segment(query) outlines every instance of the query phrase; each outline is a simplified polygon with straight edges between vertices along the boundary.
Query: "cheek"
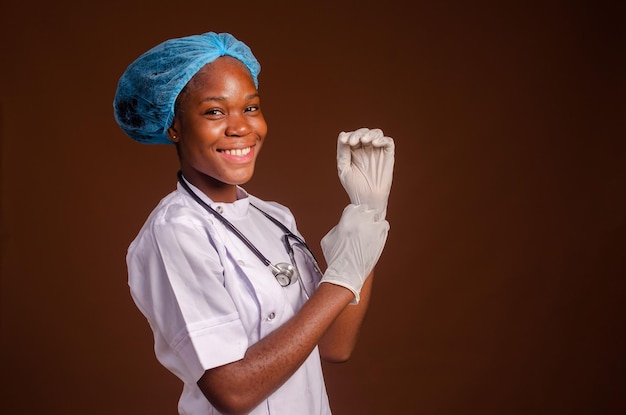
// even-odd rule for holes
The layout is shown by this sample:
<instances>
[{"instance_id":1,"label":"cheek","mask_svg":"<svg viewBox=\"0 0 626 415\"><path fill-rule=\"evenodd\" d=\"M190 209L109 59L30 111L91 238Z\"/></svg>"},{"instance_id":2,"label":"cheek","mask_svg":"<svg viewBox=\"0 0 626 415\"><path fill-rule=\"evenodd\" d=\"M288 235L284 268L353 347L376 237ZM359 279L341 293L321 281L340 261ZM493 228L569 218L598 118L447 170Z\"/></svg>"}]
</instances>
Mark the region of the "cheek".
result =
<instances>
[{"instance_id":1,"label":"cheek","mask_svg":"<svg viewBox=\"0 0 626 415\"><path fill-rule=\"evenodd\" d=\"M218 141L221 136L220 130L207 123L203 125L201 124L187 125L182 130L179 145L181 149L181 154L185 160L189 161L205 157L212 152L213 145Z\"/></svg>"},{"instance_id":2,"label":"cheek","mask_svg":"<svg viewBox=\"0 0 626 415\"><path fill-rule=\"evenodd\" d=\"M217 123L199 122L191 123L186 125L182 132L182 136L189 141L197 142L201 142L205 145L217 140L223 136L224 127Z\"/></svg>"},{"instance_id":3,"label":"cheek","mask_svg":"<svg viewBox=\"0 0 626 415\"><path fill-rule=\"evenodd\" d=\"M255 120L255 124L254 124L256 132L258 133L262 140L263 139L264 139L267 134L268 128L267 124L263 117L259 117L259 118Z\"/></svg>"}]
</instances>

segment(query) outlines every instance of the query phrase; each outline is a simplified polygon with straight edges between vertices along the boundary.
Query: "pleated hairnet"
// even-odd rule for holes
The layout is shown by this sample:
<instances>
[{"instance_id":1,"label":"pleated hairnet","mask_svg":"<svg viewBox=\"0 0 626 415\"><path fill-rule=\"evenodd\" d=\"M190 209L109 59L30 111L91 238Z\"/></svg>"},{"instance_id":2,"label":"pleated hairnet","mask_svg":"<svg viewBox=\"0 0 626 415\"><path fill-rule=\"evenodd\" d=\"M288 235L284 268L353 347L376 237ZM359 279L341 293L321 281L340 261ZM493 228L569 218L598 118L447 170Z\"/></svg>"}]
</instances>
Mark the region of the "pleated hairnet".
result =
<instances>
[{"instance_id":1,"label":"pleated hairnet","mask_svg":"<svg viewBox=\"0 0 626 415\"><path fill-rule=\"evenodd\" d=\"M153 144L171 144L166 132L173 122L175 102L180 92L194 75L205 65L222 56L231 56L243 62L250 72L255 84L258 89L258 75L260 71L260 65L248 46L230 34L209 32L202 34L167 40L146 52L130 64L119 80L114 102L114 113L115 119L125 133L138 142Z\"/></svg>"}]
</instances>

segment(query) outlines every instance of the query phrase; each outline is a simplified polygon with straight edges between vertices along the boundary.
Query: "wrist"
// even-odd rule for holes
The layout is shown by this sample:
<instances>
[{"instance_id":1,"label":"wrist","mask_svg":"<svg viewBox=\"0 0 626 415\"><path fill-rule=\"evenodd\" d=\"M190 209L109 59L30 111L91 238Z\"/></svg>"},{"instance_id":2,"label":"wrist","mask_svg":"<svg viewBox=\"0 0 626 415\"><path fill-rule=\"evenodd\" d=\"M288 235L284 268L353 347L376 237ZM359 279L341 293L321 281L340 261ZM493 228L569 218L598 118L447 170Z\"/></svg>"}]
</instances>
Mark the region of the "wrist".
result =
<instances>
[{"instance_id":1,"label":"wrist","mask_svg":"<svg viewBox=\"0 0 626 415\"><path fill-rule=\"evenodd\" d=\"M350 285L338 280L334 280L322 279L318 286L318 291L321 290L328 291L332 295L338 298L345 300L346 304L357 304L360 300L360 292L352 287Z\"/></svg>"}]
</instances>

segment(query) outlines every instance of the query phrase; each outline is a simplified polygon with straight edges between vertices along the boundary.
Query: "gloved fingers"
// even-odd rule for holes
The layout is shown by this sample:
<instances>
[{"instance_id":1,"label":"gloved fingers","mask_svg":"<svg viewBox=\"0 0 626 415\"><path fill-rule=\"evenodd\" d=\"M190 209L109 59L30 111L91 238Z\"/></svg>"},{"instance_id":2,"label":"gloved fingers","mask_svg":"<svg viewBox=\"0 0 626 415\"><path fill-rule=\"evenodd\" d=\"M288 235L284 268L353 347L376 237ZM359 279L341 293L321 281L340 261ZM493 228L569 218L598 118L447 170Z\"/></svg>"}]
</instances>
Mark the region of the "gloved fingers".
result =
<instances>
[{"instance_id":1,"label":"gloved fingers","mask_svg":"<svg viewBox=\"0 0 626 415\"><path fill-rule=\"evenodd\" d=\"M386 171L392 169L395 150L395 145L392 138L376 134L368 135L362 137L358 146L352 147L340 144L338 151L338 168L341 175L346 174L351 171L357 170L371 179L375 178L377 174L381 174Z\"/></svg>"},{"instance_id":2,"label":"gloved fingers","mask_svg":"<svg viewBox=\"0 0 626 415\"><path fill-rule=\"evenodd\" d=\"M339 142L347 145L352 148L357 148L371 144L373 141L378 139L384 136L382 130L377 129L360 128L356 130L351 132L344 132L340 133L339 138Z\"/></svg>"},{"instance_id":3,"label":"gloved fingers","mask_svg":"<svg viewBox=\"0 0 626 415\"><path fill-rule=\"evenodd\" d=\"M346 172L350 170L352 162L352 149L349 143L350 138L353 133L351 132L341 132L338 137L337 144L337 165L340 175L346 174Z\"/></svg>"},{"instance_id":4,"label":"gloved fingers","mask_svg":"<svg viewBox=\"0 0 626 415\"><path fill-rule=\"evenodd\" d=\"M363 204L378 211L375 217L379 220L385 218L387 200L390 190L393 172L395 144L393 139L384 135L381 129L373 129L361 128L351 132L341 132L338 137L337 152L337 165L340 181L353 204Z\"/></svg>"},{"instance_id":5,"label":"gloved fingers","mask_svg":"<svg viewBox=\"0 0 626 415\"><path fill-rule=\"evenodd\" d=\"M366 129L365 128L357 130L358 134L354 134L350 139L350 143L352 147L361 147L370 145L374 140L383 137L383 132L379 129Z\"/></svg>"},{"instance_id":6,"label":"gloved fingers","mask_svg":"<svg viewBox=\"0 0 626 415\"><path fill-rule=\"evenodd\" d=\"M392 154L394 154L395 150L395 144L393 139L389 137L385 136L380 136L372 140L371 144L375 147L381 147L385 153Z\"/></svg>"},{"instance_id":7,"label":"gloved fingers","mask_svg":"<svg viewBox=\"0 0 626 415\"><path fill-rule=\"evenodd\" d=\"M367 154L369 154L372 147L383 147L386 153L390 148L393 155L393 140L384 136L382 130L376 129L361 128L351 132L341 132L338 137L337 144L337 163L340 172L347 170L355 160L355 158L363 157ZM366 148L366 153L358 152L353 152L362 148Z\"/></svg>"},{"instance_id":8,"label":"gloved fingers","mask_svg":"<svg viewBox=\"0 0 626 415\"><path fill-rule=\"evenodd\" d=\"M342 132L344 131L340 132L338 137L338 141L340 144L347 145L349 138L352 133L353 132Z\"/></svg>"},{"instance_id":9,"label":"gloved fingers","mask_svg":"<svg viewBox=\"0 0 626 415\"><path fill-rule=\"evenodd\" d=\"M339 141L343 144L350 146L354 146L359 140L361 136L365 135L369 130L368 128L360 128L354 131L346 132L341 132L339 136Z\"/></svg>"}]
</instances>

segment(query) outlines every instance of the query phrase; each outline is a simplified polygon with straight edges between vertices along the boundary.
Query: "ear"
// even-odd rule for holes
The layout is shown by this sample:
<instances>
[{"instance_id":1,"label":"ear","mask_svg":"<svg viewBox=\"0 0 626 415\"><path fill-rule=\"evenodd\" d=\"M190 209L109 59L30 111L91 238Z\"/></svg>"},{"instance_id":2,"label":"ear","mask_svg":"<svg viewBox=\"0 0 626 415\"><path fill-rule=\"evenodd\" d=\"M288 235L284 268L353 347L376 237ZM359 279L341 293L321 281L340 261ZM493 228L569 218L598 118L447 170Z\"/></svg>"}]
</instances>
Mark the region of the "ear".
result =
<instances>
[{"instance_id":1,"label":"ear","mask_svg":"<svg viewBox=\"0 0 626 415\"><path fill-rule=\"evenodd\" d=\"M179 124L178 120L175 116L173 123L171 127L167 129L167 134L169 138L172 142L177 143L180 141Z\"/></svg>"}]
</instances>

